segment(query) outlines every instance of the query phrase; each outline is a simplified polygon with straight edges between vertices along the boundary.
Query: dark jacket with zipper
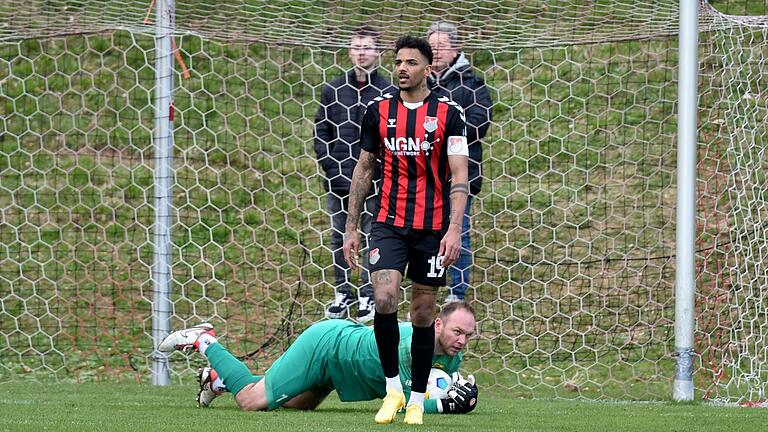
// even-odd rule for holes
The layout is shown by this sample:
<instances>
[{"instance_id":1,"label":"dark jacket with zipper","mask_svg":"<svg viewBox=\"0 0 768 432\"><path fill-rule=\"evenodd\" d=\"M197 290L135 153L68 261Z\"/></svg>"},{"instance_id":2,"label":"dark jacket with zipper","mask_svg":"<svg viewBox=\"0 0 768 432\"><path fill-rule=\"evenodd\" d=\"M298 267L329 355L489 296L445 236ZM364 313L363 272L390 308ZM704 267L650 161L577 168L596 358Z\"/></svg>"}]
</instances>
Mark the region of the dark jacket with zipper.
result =
<instances>
[{"instance_id":1,"label":"dark jacket with zipper","mask_svg":"<svg viewBox=\"0 0 768 432\"><path fill-rule=\"evenodd\" d=\"M480 192L482 185L482 167L483 151L481 140L486 134L490 126L492 101L488 90L483 79L473 74L471 67L464 54L460 53L454 61L442 74L438 79L434 74L428 78L428 85L431 90L450 99L461 106L465 111L467 127L467 138L469 149L469 163L468 176L470 183L470 191L472 195L476 195Z\"/></svg>"},{"instance_id":2,"label":"dark jacket with zipper","mask_svg":"<svg viewBox=\"0 0 768 432\"><path fill-rule=\"evenodd\" d=\"M315 120L315 131L314 148L320 165L326 177L325 188L338 194L343 197L347 196L350 190L352 173L359 158L360 150L359 146L360 126L368 102L384 93L397 91L390 82L375 70L369 74L369 81L359 88L354 68L342 76L331 81L324 87ZM378 168L373 177L374 180L379 178Z\"/></svg>"}]
</instances>

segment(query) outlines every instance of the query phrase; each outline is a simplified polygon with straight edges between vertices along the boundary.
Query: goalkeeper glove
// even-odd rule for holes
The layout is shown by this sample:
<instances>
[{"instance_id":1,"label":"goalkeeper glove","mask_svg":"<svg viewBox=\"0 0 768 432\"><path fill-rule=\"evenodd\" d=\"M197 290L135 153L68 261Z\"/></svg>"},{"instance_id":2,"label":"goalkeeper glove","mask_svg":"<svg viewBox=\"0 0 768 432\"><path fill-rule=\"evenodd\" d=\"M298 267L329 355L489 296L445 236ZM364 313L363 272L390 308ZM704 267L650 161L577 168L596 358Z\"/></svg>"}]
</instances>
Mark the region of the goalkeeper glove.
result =
<instances>
[{"instance_id":1,"label":"goalkeeper glove","mask_svg":"<svg viewBox=\"0 0 768 432\"><path fill-rule=\"evenodd\" d=\"M448 393L448 397L438 401L438 411L442 413L457 414L462 414L470 412L477 406L478 388L475 383L475 379L473 375L469 375L466 380L461 377L450 386Z\"/></svg>"}]
</instances>

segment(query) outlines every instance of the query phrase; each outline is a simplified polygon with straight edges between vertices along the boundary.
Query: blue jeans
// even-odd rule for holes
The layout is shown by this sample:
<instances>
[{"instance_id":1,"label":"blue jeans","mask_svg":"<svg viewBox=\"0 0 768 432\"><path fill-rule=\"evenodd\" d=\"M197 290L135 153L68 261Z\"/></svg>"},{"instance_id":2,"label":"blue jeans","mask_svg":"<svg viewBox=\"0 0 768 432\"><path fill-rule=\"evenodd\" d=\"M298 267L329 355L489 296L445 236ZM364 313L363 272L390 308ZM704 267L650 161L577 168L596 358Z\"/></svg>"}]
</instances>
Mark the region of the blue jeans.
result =
<instances>
[{"instance_id":1,"label":"blue jeans","mask_svg":"<svg viewBox=\"0 0 768 432\"><path fill-rule=\"evenodd\" d=\"M472 258L470 247L470 215L473 197L469 195L462 224L461 251L458 260L454 265L450 267L451 284L450 289L450 294L456 295L460 299L464 299L470 282Z\"/></svg>"},{"instance_id":2,"label":"blue jeans","mask_svg":"<svg viewBox=\"0 0 768 432\"><path fill-rule=\"evenodd\" d=\"M341 197L336 193L330 192L327 196L327 210L331 218L331 247L333 254L333 262L335 291L358 297L358 293L353 292L353 286L351 282L351 270L345 260L343 252L343 238L348 212L348 196ZM360 273L360 285L359 297L373 297L373 291L370 281L369 269L368 242L376 197L371 196L366 199L364 208L360 218L361 230L363 234L361 241L363 248L361 252L362 266Z\"/></svg>"}]
</instances>

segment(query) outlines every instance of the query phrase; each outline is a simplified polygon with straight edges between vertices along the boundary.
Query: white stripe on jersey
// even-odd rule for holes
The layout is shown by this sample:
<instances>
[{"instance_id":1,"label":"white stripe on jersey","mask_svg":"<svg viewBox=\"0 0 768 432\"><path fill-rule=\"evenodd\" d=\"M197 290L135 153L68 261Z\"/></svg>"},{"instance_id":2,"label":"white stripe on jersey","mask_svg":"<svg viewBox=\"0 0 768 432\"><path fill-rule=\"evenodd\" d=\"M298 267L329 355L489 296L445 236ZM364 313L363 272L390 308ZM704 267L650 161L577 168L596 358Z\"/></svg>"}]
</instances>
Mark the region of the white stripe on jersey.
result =
<instances>
[{"instance_id":1,"label":"white stripe on jersey","mask_svg":"<svg viewBox=\"0 0 768 432\"><path fill-rule=\"evenodd\" d=\"M382 95L374 97L372 100L367 103L366 108L375 102L378 102L384 100L386 97L386 99L390 99L393 97L391 93L386 93Z\"/></svg>"},{"instance_id":2,"label":"white stripe on jersey","mask_svg":"<svg viewBox=\"0 0 768 432\"><path fill-rule=\"evenodd\" d=\"M452 106L458 110L460 114L460 119L461 117L462 121L466 122L465 113L463 108L458 104L450 99L446 96L442 96L438 98L439 101L447 103L450 106Z\"/></svg>"}]
</instances>

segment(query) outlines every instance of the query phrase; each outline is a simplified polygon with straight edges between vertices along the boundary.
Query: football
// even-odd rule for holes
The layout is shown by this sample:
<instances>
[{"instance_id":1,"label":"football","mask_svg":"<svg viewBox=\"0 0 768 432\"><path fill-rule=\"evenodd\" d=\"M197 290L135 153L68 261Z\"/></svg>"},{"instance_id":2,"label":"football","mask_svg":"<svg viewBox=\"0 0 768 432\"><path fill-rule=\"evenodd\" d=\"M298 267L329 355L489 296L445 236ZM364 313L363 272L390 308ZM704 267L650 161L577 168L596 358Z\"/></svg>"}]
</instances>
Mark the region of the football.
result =
<instances>
[{"instance_id":1,"label":"football","mask_svg":"<svg viewBox=\"0 0 768 432\"><path fill-rule=\"evenodd\" d=\"M429 376L425 398L430 399L441 399L447 397L448 390L452 383L451 376L441 369L432 368Z\"/></svg>"}]
</instances>

